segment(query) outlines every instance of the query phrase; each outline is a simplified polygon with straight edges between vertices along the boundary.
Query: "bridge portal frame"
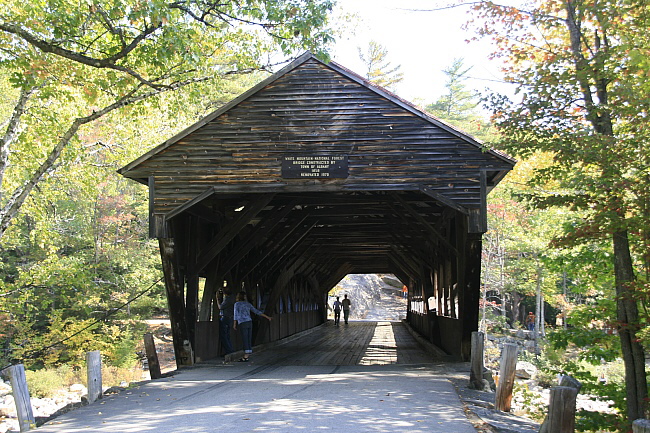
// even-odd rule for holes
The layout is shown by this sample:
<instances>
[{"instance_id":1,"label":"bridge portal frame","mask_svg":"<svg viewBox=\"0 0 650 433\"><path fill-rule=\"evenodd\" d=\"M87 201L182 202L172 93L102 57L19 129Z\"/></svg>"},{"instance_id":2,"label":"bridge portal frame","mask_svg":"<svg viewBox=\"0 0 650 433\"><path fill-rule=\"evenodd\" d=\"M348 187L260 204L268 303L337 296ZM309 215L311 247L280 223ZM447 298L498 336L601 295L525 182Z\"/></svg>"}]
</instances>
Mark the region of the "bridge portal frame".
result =
<instances>
[{"instance_id":1,"label":"bridge portal frame","mask_svg":"<svg viewBox=\"0 0 650 433\"><path fill-rule=\"evenodd\" d=\"M468 360L472 332L478 328L482 234L487 230L487 193L513 168L515 161L428 114L334 62L326 63L307 53L229 103L119 170L122 175L148 185L150 197L150 236L159 240L177 362L179 366L218 356L218 325L215 294L224 284L235 291L245 290L255 305L277 320L256 323L254 339L259 343L277 340L325 322L327 293L348 273L392 273L410 288L407 319L414 328L451 355Z\"/></svg>"}]
</instances>

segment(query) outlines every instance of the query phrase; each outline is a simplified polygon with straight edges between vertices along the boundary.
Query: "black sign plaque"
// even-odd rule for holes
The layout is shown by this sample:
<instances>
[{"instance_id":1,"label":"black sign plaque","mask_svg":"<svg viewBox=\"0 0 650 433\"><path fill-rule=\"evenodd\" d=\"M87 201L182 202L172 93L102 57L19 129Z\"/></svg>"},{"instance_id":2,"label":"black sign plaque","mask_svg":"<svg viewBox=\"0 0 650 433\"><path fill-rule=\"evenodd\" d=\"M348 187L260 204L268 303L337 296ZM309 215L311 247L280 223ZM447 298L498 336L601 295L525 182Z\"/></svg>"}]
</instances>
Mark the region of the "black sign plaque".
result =
<instances>
[{"instance_id":1,"label":"black sign plaque","mask_svg":"<svg viewBox=\"0 0 650 433\"><path fill-rule=\"evenodd\" d=\"M348 155L296 155L294 156L286 156L282 157L282 177L293 179L326 178L348 178Z\"/></svg>"}]
</instances>

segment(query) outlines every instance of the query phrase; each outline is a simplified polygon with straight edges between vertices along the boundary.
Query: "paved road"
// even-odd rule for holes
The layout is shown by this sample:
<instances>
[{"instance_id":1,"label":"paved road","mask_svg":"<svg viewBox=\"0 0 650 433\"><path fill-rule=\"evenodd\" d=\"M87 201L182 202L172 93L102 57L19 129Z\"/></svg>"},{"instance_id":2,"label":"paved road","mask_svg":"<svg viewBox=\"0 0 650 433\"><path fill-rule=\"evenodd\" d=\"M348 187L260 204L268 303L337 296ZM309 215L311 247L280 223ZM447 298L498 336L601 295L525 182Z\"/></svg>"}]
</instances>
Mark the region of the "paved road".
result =
<instances>
[{"instance_id":1,"label":"paved road","mask_svg":"<svg viewBox=\"0 0 650 433\"><path fill-rule=\"evenodd\" d=\"M257 353L250 363L223 363L183 370L172 377L149 382L61 416L37 429L39 433L111 432L184 432L305 432L336 431L347 432L477 433L466 417L456 391L444 375L455 367L439 363L407 364L399 363L355 365L290 365L286 345L280 345L281 355L272 357L272 347ZM265 362L264 358L282 359L282 364ZM387 342L382 336L381 346L386 352ZM314 341L314 334L304 337L309 341ZM364 353L373 347L360 348ZM400 357L389 356L385 359L396 359Z\"/></svg>"}]
</instances>

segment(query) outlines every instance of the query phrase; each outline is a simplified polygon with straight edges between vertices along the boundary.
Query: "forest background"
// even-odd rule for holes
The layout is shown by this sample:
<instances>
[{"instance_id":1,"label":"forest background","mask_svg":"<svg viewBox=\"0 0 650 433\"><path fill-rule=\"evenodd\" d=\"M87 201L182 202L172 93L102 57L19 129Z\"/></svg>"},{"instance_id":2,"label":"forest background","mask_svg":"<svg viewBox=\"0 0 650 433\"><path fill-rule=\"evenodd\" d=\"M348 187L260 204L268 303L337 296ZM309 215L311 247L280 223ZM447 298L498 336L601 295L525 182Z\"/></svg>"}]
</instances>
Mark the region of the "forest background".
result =
<instances>
[{"instance_id":1,"label":"forest background","mask_svg":"<svg viewBox=\"0 0 650 433\"><path fill-rule=\"evenodd\" d=\"M299 2L294 1L196 2L88 2L85 6L61 1L0 4L0 77L0 305L3 366L19 360L32 370L81 364L85 351L101 349L109 365L129 367L136 363L135 347L142 333L142 319L163 313L166 306L156 245L148 239L147 190L116 175L115 170L254 85L287 58L308 48L327 59L327 46L345 29L332 29L332 3L326 0ZM489 230L484 237L482 324L492 332L524 325L524 313L535 311L537 332L549 346L534 362L584 380L587 391L613 401L617 412L581 414L579 424L582 430L626 431L631 420L644 417L648 408L645 357L650 340L647 324L650 269L650 150L648 146L649 62L648 15L642 2L591 2L549 1L516 7L477 2L472 15L478 38L486 37L495 43L493 61L502 65L505 78L518 88L514 95L478 94L464 85L470 70L460 58L445 68L446 92L425 107L430 113L520 159L516 168L489 197ZM368 78L389 88L399 80L399 66L391 65L385 48L372 43L360 51ZM604 385L592 366L619 362L625 375ZM489 122L485 117L485 108L493 114Z\"/></svg>"}]
</instances>

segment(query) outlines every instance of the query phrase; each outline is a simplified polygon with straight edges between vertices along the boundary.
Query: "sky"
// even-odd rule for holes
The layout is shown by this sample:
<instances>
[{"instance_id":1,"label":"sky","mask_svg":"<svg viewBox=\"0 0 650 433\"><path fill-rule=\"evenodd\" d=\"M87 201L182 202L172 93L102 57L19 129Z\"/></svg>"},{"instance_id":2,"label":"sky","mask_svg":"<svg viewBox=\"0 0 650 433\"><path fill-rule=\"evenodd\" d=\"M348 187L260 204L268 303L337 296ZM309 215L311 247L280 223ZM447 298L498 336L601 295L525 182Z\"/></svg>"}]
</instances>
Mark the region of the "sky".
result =
<instances>
[{"instance_id":1,"label":"sky","mask_svg":"<svg viewBox=\"0 0 650 433\"><path fill-rule=\"evenodd\" d=\"M463 58L465 67L473 67L468 74L471 78L465 82L467 88L483 92L486 87L506 93L509 85L500 82L499 66L496 61L487 60L492 47L488 41L465 42L475 34L470 30L464 30L463 26L469 18L467 6L428 12L423 10L439 7L444 3L436 0L338 0L338 7L344 12L355 14L359 18L353 32L338 38L331 55L332 60L363 76L366 67L359 58L358 47L367 52L369 41L374 40L386 48L391 66L402 65L400 70L404 75L403 82L395 86L395 93L405 99L422 106L434 102L445 93L444 85L447 79L442 70L450 66L455 58Z\"/></svg>"}]
</instances>

